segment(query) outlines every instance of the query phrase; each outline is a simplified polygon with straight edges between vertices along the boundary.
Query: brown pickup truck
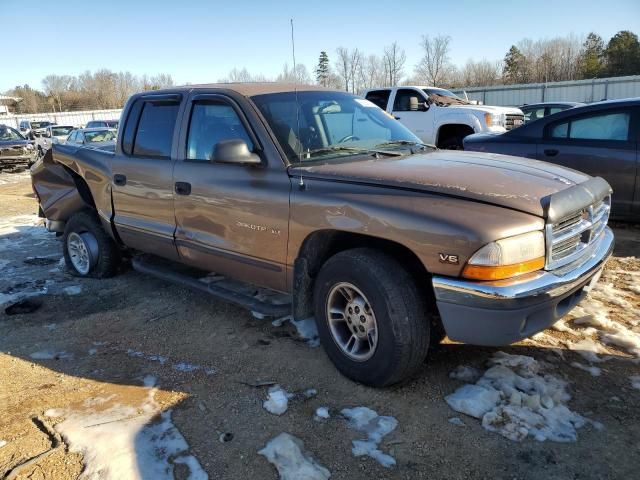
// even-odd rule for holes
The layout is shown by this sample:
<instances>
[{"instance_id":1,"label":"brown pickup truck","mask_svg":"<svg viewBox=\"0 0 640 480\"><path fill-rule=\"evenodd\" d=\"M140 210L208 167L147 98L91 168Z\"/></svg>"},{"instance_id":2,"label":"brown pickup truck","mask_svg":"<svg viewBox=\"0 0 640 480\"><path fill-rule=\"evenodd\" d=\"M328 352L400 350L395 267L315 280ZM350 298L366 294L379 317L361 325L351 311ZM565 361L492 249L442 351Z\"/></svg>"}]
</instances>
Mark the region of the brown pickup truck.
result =
<instances>
[{"instance_id":1,"label":"brown pickup truck","mask_svg":"<svg viewBox=\"0 0 640 480\"><path fill-rule=\"evenodd\" d=\"M499 155L438 150L422 143L407 129L369 101L344 92L274 83L198 85L132 95L123 112L115 152L59 144L32 168L33 185L49 230L62 233L67 268L79 276L104 277L115 274L124 254L136 270L202 290L268 316L292 315L295 320L315 316L321 343L339 370L354 380L373 386L386 386L408 378L423 366L429 347L445 338L480 345L505 345L530 336L554 323L580 301L597 278L613 247L613 234L607 226L611 189L604 180L544 162ZM203 272L216 272L230 281L202 283ZM278 295L254 295L256 287L273 290Z\"/></svg>"}]
</instances>

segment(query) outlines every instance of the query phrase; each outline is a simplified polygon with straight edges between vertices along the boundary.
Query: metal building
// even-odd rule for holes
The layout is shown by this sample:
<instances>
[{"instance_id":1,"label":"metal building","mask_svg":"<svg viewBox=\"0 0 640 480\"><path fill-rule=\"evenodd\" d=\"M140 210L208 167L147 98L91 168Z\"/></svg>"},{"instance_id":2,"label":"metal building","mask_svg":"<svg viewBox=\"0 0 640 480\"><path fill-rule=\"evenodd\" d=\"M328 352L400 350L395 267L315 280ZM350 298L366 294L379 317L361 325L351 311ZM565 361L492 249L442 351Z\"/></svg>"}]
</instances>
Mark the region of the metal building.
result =
<instances>
[{"instance_id":1,"label":"metal building","mask_svg":"<svg viewBox=\"0 0 640 480\"><path fill-rule=\"evenodd\" d=\"M474 87L451 90L455 93L461 95L466 92L470 100L475 100L487 105L506 106L517 106L534 103L550 101L571 101L588 103L608 99L640 97L640 75L631 76L584 80L578 80L557 82Z\"/></svg>"}]
</instances>

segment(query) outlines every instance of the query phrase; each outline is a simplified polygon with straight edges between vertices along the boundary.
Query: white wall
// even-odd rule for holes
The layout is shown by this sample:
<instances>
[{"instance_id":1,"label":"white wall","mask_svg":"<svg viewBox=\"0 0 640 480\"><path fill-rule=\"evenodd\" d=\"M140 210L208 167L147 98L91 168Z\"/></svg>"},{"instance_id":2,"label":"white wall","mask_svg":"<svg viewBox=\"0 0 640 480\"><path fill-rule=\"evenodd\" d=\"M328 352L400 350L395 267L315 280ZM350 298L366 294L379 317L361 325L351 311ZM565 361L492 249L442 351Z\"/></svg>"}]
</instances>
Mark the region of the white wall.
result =
<instances>
[{"instance_id":1,"label":"white wall","mask_svg":"<svg viewBox=\"0 0 640 480\"><path fill-rule=\"evenodd\" d=\"M0 124L4 124L17 129L20 121L24 120L39 121L51 121L61 125L69 125L79 127L84 125L91 120L110 120L119 119L123 109L112 109L110 110L101 110L87 111L67 112L17 115L0 115Z\"/></svg>"}]
</instances>

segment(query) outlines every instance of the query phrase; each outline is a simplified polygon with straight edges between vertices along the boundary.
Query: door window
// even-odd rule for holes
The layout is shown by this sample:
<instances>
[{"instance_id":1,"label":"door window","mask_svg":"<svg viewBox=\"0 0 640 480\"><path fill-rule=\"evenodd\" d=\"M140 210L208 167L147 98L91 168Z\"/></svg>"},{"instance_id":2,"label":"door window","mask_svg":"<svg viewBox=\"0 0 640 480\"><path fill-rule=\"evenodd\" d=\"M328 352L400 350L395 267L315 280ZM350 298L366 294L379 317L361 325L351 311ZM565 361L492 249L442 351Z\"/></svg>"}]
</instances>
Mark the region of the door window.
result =
<instances>
[{"instance_id":1,"label":"door window","mask_svg":"<svg viewBox=\"0 0 640 480\"><path fill-rule=\"evenodd\" d=\"M419 103L426 101L424 98L418 91L410 89L399 89L396 94L394 102L393 111L399 112L400 111L412 111L410 107L411 103L410 102L411 97L417 97Z\"/></svg>"},{"instance_id":2,"label":"door window","mask_svg":"<svg viewBox=\"0 0 640 480\"><path fill-rule=\"evenodd\" d=\"M159 158L169 158L171 154L172 139L179 106L177 103L159 103L145 102L143 107L135 137L133 154L139 156L149 156Z\"/></svg>"},{"instance_id":3,"label":"door window","mask_svg":"<svg viewBox=\"0 0 640 480\"><path fill-rule=\"evenodd\" d=\"M533 121L544 117L545 115L545 109L543 106L542 108L524 109L523 108L524 117L524 121L527 122Z\"/></svg>"},{"instance_id":4,"label":"door window","mask_svg":"<svg viewBox=\"0 0 640 480\"><path fill-rule=\"evenodd\" d=\"M238 115L232 106L223 102L208 101L194 103L189 126L187 145L187 159L192 160L212 161L215 147L221 140L241 139L246 142L250 151L254 148L253 143L247 131Z\"/></svg>"},{"instance_id":5,"label":"door window","mask_svg":"<svg viewBox=\"0 0 640 480\"><path fill-rule=\"evenodd\" d=\"M618 112L612 113L596 114L556 124L551 127L550 134L551 138L565 139L588 140L627 141L629 133L630 116L628 112Z\"/></svg>"},{"instance_id":6,"label":"door window","mask_svg":"<svg viewBox=\"0 0 640 480\"><path fill-rule=\"evenodd\" d=\"M366 99L370 101L382 109L386 110L391 91L389 90L377 90L375 91L371 91L366 94Z\"/></svg>"}]
</instances>

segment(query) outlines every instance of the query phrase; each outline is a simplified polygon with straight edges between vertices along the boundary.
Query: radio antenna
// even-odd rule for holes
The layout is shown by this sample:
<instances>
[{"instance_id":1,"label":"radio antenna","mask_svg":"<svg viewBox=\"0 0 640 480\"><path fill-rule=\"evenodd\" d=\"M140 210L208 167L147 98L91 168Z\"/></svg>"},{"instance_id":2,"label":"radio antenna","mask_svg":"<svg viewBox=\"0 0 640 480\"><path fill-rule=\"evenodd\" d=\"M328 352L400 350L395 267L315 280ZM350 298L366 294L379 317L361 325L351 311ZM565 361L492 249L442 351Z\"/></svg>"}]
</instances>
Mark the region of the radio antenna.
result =
<instances>
[{"instance_id":1,"label":"radio antenna","mask_svg":"<svg viewBox=\"0 0 640 480\"><path fill-rule=\"evenodd\" d=\"M291 30L291 40L292 50L294 89L296 109L296 137L298 145L298 159L301 164L302 160L302 153L303 146L300 140L300 106L298 98L298 93L297 82L298 84L297 73L295 51L295 47L294 24L292 17L290 20ZM301 174L300 179L299 186L304 188L304 182Z\"/></svg>"}]
</instances>

